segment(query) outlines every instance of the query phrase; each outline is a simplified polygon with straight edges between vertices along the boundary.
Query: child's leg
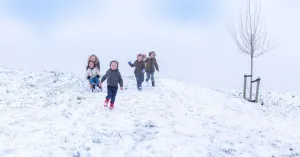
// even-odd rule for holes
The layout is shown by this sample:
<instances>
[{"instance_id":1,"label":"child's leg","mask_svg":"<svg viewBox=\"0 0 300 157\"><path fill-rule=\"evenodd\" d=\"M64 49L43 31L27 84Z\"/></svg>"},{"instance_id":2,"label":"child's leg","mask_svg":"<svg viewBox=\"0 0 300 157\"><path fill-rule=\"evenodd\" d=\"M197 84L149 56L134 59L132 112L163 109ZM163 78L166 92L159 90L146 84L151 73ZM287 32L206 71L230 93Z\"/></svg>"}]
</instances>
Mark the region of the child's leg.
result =
<instances>
[{"instance_id":1,"label":"child's leg","mask_svg":"<svg viewBox=\"0 0 300 157\"><path fill-rule=\"evenodd\" d=\"M96 85L99 85L100 83L99 79L96 77L93 79L96 81L94 81Z\"/></svg>"},{"instance_id":2,"label":"child's leg","mask_svg":"<svg viewBox=\"0 0 300 157\"><path fill-rule=\"evenodd\" d=\"M151 78L152 86L154 87L155 86L154 73L155 72L151 73Z\"/></svg>"},{"instance_id":3,"label":"child's leg","mask_svg":"<svg viewBox=\"0 0 300 157\"><path fill-rule=\"evenodd\" d=\"M110 100L111 104L114 104L116 97L118 89L118 87L112 87L112 93L111 102Z\"/></svg>"},{"instance_id":4,"label":"child's leg","mask_svg":"<svg viewBox=\"0 0 300 157\"><path fill-rule=\"evenodd\" d=\"M140 83L140 88L142 88L142 84L144 81L144 75L141 75L140 78L141 82Z\"/></svg>"},{"instance_id":5,"label":"child's leg","mask_svg":"<svg viewBox=\"0 0 300 157\"><path fill-rule=\"evenodd\" d=\"M142 81L141 76L137 76L137 87L140 88L141 87L141 83Z\"/></svg>"},{"instance_id":6,"label":"child's leg","mask_svg":"<svg viewBox=\"0 0 300 157\"><path fill-rule=\"evenodd\" d=\"M154 77L154 72L152 72L151 75L151 81L154 82L155 82Z\"/></svg>"},{"instance_id":7,"label":"child's leg","mask_svg":"<svg viewBox=\"0 0 300 157\"><path fill-rule=\"evenodd\" d=\"M137 88L139 88L139 76L137 75L135 75L136 78Z\"/></svg>"},{"instance_id":8,"label":"child's leg","mask_svg":"<svg viewBox=\"0 0 300 157\"><path fill-rule=\"evenodd\" d=\"M91 85L95 83L94 80L94 78L90 78L89 81Z\"/></svg>"},{"instance_id":9,"label":"child's leg","mask_svg":"<svg viewBox=\"0 0 300 157\"><path fill-rule=\"evenodd\" d=\"M113 90L111 86L107 86L107 94L106 99L108 100L112 98L113 94Z\"/></svg>"},{"instance_id":10,"label":"child's leg","mask_svg":"<svg viewBox=\"0 0 300 157\"><path fill-rule=\"evenodd\" d=\"M142 88L142 84L144 80L144 76L142 75L138 77L140 78L140 80L139 87Z\"/></svg>"},{"instance_id":11,"label":"child's leg","mask_svg":"<svg viewBox=\"0 0 300 157\"><path fill-rule=\"evenodd\" d=\"M143 84L144 80L144 73L141 77L141 81Z\"/></svg>"},{"instance_id":12,"label":"child's leg","mask_svg":"<svg viewBox=\"0 0 300 157\"><path fill-rule=\"evenodd\" d=\"M148 82L150 78L150 72L146 72L147 78L146 77L146 82Z\"/></svg>"}]
</instances>

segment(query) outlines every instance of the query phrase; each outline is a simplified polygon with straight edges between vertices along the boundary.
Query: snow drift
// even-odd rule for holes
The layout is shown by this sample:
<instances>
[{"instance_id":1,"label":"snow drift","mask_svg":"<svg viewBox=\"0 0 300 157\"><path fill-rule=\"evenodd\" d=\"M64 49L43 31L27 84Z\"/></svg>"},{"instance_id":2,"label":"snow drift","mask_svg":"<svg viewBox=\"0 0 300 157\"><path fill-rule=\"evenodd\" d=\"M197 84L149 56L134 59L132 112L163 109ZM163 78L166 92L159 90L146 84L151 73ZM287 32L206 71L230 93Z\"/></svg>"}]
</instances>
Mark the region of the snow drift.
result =
<instances>
[{"instance_id":1,"label":"snow drift","mask_svg":"<svg viewBox=\"0 0 300 157\"><path fill-rule=\"evenodd\" d=\"M140 92L136 90L134 77L124 77L124 83L128 89L124 91L119 91L116 101L115 110L111 111L102 106L107 91L92 93L88 87L88 83L83 77L68 73L54 72L46 72L36 73L24 70L14 70L0 67L0 157L13 157L17 156L36 157L62 156L77 157L161 157L225 157L229 156L244 157L295 157L300 156L300 95L283 93L265 93L260 96L265 105L249 103L243 100L238 92L224 92L196 86L187 83L172 79L157 78L157 87L153 88L149 85L144 84L144 90Z\"/></svg>"}]
</instances>

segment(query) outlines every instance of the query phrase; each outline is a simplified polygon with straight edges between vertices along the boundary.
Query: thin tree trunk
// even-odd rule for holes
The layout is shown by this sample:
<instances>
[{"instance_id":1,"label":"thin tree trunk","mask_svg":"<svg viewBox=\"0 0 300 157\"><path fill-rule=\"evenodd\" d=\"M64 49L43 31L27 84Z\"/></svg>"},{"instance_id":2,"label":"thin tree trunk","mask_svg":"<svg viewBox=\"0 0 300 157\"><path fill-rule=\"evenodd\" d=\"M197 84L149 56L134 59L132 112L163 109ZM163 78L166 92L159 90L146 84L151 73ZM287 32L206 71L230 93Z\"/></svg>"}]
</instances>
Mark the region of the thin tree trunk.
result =
<instances>
[{"instance_id":1,"label":"thin tree trunk","mask_svg":"<svg viewBox=\"0 0 300 157\"><path fill-rule=\"evenodd\" d=\"M250 94L249 99L252 100L252 89L253 85L252 87L253 75L253 63L254 65L253 60L253 54L252 52L251 59L251 71L250 84Z\"/></svg>"}]
</instances>

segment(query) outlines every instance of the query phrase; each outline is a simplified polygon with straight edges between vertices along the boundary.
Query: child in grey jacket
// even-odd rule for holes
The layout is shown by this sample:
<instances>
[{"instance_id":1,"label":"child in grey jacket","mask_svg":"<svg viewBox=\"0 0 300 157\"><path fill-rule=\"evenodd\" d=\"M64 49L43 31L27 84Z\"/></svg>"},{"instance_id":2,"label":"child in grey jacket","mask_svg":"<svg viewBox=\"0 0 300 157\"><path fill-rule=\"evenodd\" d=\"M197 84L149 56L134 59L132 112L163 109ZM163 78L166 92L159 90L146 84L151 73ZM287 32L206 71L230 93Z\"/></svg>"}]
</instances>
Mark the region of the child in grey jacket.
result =
<instances>
[{"instance_id":1,"label":"child in grey jacket","mask_svg":"<svg viewBox=\"0 0 300 157\"><path fill-rule=\"evenodd\" d=\"M106 99L104 103L104 107L107 107L108 105L109 99L110 101L110 110L114 109L114 105L116 96L117 94L118 88L118 84L120 84L120 89L123 90L123 80L120 72L118 68L118 62L114 60L110 62L110 68L102 78L100 83L100 87L102 87L102 83L107 79L107 94Z\"/></svg>"}]
</instances>

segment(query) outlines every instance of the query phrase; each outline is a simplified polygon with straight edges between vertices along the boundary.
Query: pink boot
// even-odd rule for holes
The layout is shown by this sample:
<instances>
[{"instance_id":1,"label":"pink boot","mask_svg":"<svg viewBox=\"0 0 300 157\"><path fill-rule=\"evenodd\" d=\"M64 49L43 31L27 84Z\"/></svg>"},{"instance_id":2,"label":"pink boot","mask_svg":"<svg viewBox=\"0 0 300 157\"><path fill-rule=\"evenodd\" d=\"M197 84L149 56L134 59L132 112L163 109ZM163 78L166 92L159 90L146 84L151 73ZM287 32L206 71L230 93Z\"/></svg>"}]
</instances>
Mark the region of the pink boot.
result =
<instances>
[{"instance_id":1,"label":"pink boot","mask_svg":"<svg viewBox=\"0 0 300 157\"><path fill-rule=\"evenodd\" d=\"M110 110L113 110L114 108L114 103L110 103Z\"/></svg>"},{"instance_id":2,"label":"pink boot","mask_svg":"<svg viewBox=\"0 0 300 157\"><path fill-rule=\"evenodd\" d=\"M109 99L106 99L104 103L104 107L107 107L108 105Z\"/></svg>"}]
</instances>

